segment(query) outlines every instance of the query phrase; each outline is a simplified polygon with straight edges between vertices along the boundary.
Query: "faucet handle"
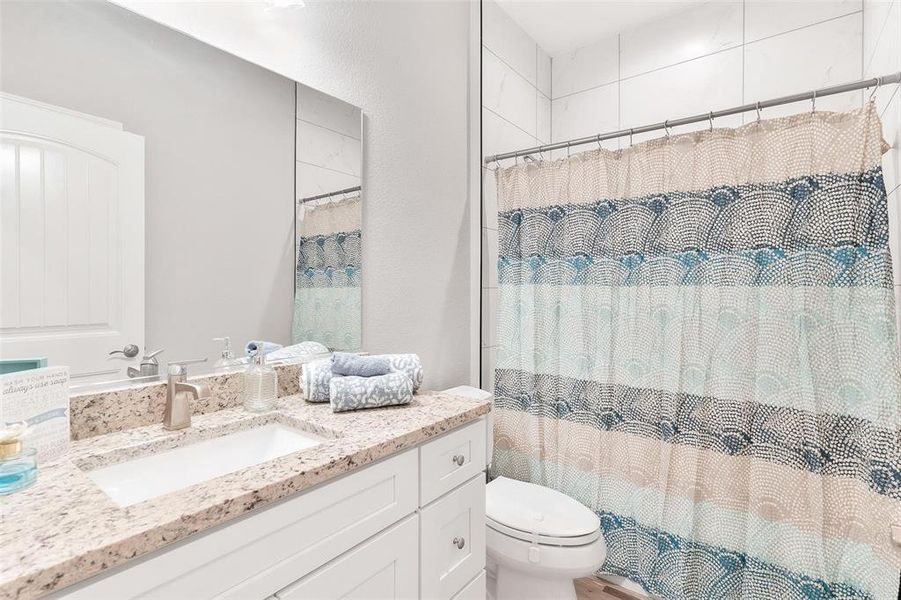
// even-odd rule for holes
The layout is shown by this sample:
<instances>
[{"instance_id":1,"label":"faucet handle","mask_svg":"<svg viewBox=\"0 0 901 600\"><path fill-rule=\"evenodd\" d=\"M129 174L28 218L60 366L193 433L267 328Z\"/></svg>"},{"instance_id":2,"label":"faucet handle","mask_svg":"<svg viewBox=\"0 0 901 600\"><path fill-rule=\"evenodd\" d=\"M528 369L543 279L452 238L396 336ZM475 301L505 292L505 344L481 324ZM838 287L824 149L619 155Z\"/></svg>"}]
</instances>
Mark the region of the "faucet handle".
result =
<instances>
[{"instance_id":1,"label":"faucet handle","mask_svg":"<svg viewBox=\"0 0 901 600\"><path fill-rule=\"evenodd\" d=\"M164 348L160 348L160 349L147 353L145 349L145 353L143 357L143 360L147 360L152 359L154 358L165 350Z\"/></svg>"},{"instance_id":2,"label":"faucet handle","mask_svg":"<svg viewBox=\"0 0 901 600\"><path fill-rule=\"evenodd\" d=\"M191 359L179 361L172 361L168 363L168 375L187 375L187 366L193 364L207 363L208 359L209 358L205 357L201 359Z\"/></svg>"}]
</instances>

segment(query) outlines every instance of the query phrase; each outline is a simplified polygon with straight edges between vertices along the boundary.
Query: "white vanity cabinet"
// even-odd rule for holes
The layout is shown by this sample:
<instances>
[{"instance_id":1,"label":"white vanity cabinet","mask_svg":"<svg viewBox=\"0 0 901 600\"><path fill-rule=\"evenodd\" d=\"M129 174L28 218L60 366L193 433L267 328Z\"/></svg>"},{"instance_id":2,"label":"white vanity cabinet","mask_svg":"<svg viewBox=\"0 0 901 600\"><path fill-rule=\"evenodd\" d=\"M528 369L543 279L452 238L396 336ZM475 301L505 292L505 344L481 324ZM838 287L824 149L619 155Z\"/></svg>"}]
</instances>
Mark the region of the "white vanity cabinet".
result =
<instances>
[{"instance_id":1,"label":"white vanity cabinet","mask_svg":"<svg viewBox=\"0 0 901 600\"><path fill-rule=\"evenodd\" d=\"M485 597L485 506L486 418L481 418L427 442L198 535L127 564L108 575L102 575L58 592L55 597L77 599L160 598L286 600L341 598L422 598L428 600L468 600Z\"/></svg>"}]
</instances>

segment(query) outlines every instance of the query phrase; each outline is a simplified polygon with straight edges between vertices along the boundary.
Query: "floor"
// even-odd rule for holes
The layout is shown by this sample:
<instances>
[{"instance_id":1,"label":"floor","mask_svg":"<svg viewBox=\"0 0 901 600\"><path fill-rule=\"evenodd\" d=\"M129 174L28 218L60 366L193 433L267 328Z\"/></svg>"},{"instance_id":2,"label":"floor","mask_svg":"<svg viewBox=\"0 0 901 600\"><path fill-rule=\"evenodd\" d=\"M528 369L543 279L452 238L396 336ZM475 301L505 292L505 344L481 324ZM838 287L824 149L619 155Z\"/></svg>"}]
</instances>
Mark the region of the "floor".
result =
<instances>
[{"instance_id":1,"label":"floor","mask_svg":"<svg viewBox=\"0 0 901 600\"><path fill-rule=\"evenodd\" d=\"M578 600L639 600L647 597L626 590L618 586L595 577L576 580L576 589Z\"/></svg>"}]
</instances>

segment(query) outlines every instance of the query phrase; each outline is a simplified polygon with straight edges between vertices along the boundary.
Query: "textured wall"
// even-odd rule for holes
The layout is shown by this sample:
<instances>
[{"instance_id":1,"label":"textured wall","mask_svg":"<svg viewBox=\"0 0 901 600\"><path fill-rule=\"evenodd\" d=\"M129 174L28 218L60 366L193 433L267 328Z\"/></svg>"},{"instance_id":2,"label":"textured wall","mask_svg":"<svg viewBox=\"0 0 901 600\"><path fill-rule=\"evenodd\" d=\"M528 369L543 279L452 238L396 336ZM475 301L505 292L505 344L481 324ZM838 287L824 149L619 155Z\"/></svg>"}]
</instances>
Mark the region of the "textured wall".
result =
<instances>
[{"instance_id":1,"label":"textured wall","mask_svg":"<svg viewBox=\"0 0 901 600\"><path fill-rule=\"evenodd\" d=\"M263 3L193 2L170 3L118 0L123 5L223 49L363 108L364 116L364 217L363 346L368 351L418 352L425 363L425 387L437 388L469 382L470 346L470 242L467 204L469 5L464 2L307 2L306 8L266 11Z\"/></svg>"}]
</instances>

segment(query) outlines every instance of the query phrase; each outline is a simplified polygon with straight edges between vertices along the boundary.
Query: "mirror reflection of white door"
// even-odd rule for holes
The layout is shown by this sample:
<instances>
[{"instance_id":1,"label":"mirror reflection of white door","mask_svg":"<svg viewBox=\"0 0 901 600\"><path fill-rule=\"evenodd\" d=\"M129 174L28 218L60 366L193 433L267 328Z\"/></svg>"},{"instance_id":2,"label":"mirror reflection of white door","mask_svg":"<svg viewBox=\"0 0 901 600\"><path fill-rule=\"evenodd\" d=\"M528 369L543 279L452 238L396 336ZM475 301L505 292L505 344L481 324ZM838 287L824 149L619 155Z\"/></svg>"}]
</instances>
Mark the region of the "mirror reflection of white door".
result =
<instances>
[{"instance_id":1,"label":"mirror reflection of white door","mask_svg":"<svg viewBox=\"0 0 901 600\"><path fill-rule=\"evenodd\" d=\"M131 343L144 350L144 138L122 130L121 124L7 94L0 94L0 359L47 357L50 365L70 365L73 382L125 378L125 367L140 360L140 354L132 359L108 354Z\"/></svg>"}]
</instances>

